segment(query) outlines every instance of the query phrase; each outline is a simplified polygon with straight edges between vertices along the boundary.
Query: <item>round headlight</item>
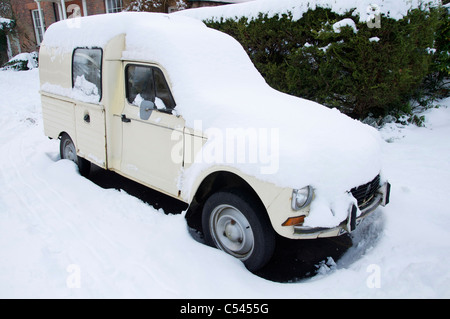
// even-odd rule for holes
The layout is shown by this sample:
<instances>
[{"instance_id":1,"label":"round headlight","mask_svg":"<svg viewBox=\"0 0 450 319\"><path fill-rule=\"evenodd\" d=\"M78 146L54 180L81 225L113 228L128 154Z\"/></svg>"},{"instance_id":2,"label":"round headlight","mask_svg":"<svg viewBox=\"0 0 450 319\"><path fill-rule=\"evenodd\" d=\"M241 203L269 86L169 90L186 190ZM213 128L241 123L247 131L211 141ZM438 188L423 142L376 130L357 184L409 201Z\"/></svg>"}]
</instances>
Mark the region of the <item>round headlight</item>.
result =
<instances>
[{"instance_id":1,"label":"round headlight","mask_svg":"<svg viewBox=\"0 0 450 319\"><path fill-rule=\"evenodd\" d=\"M313 195L313 190L311 186L306 186L306 187L299 189L294 189L292 195L292 201L291 205L293 210L299 210L309 205L311 202Z\"/></svg>"}]
</instances>

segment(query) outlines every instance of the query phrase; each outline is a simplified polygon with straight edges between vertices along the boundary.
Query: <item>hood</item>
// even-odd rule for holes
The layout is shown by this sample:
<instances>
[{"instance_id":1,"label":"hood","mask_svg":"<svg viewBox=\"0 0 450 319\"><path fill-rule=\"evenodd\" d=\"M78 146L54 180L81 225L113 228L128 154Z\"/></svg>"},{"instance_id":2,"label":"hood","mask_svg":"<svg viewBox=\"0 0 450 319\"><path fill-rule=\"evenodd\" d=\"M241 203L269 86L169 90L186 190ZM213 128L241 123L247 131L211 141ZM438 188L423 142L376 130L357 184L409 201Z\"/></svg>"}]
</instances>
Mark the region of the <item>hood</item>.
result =
<instances>
[{"instance_id":1,"label":"hood","mask_svg":"<svg viewBox=\"0 0 450 319\"><path fill-rule=\"evenodd\" d=\"M188 118L187 126L203 132L209 139L196 163L205 168L214 164L233 166L248 174L281 187L301 188L308 185L312 186L317 193L340 194L371 180L381 171L381 139L378 132L373 128L341 113L336 109L331 109L314 102L280 93L265 85L256 90L252 89L231 92L225 91L210 94L196 103L196 109L202 109L199 115L193 111L188 114L180 107L182 116Z\"/></svg>"},{"instance_id":2,"label":"hood","mask_svg":"<svg viewBox=\"0 0 450 319\"><path fill-rule=\"evenodd\" d=\"M317 227L335 227L347 218L348 210L356 200L346 191L372 180L381 171L381 137L375 129L345 115L334 109L330 109L314 102L277 92L266 85L256 90L242 90L232 94L225 91L216 95L214 100L209 96L195 104L199 110L203 107L202 115L187 114L189 124L193 121L195 130L202 130L208 139L201 152L196 156L194 164L187 169L183 177L183 191L191 189L189 181L193 181L200 172L214 165L230 166L259 179L283 188L301 188L309 185L313 187L315 196L310 208L310 214L305 220L304 226ZM182 117L187 113L180 107Z\"/></svg>"}]
</instances>

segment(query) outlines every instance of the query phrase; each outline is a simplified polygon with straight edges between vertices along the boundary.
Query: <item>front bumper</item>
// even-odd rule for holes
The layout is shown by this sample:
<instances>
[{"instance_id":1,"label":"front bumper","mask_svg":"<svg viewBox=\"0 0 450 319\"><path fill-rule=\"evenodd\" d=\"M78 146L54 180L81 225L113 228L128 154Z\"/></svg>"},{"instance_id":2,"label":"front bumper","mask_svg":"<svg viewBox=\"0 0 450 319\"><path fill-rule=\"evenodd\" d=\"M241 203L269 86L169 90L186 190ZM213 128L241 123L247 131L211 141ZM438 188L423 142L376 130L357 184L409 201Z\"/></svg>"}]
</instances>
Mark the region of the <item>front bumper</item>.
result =
<instances>
[{"instance_id":1,"label":"front bumper","mask_svg":"<svg viewBox=\"0 0 450 319\"><path fill-rule=\"evenodd\" d=\"M332 237L339 236L343 234L352 232L360 223L365 218L379 206L384 206L389 203L390 191L390 184L387 182L378 188L374 197L370 201L359 207L361 212L359 216L357 216L358 209L357 209L356 205L352 205L349 210L347 219L343 221L340 225L332 228L314 227L316 228L298 225L293 226L296 238L309 238Z\"/></svg>"}]
</instances>

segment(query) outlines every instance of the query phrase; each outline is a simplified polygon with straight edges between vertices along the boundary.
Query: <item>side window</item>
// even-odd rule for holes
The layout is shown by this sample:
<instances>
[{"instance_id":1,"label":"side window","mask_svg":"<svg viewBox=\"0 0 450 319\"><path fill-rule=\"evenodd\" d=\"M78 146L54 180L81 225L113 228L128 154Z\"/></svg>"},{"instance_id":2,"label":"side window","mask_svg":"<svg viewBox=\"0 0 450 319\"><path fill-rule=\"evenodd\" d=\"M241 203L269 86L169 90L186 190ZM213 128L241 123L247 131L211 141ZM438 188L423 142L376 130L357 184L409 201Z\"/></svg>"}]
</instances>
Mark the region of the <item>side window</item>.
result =
<instances>
[{"instance_id":1,"label":"side window","mask_svg":"<svg viewBox=\"0 0 450 319\"><path fill-rule=\"evenodd\" d=\"M171 93L169 87L161 70L157 68L153 68L154 72L154 76L156 92L156 97L160 99L164 104L166 109L173 109L175 106L175 102Z\"/></svg>"},{"instance_id":2,"label":"side window","mask_svg":"<svg viewBox=\"0 0 450 319\"><path fill-rule=\"evenodd\" d=\"M152 68L150 67L138 65L128 65L126 70L127 88L127 99L129 103L134 105L139 106L143 100L155 102L154 85L152 72Z\"/></svg>"},{"instance_id":3,"label":"side window","mask_svg":"<svg viewBox=\"0 0 450 319\"><path fill-rule=\"evenodd\" d=\"M123 5L122 0L105 0L106 12L107 13L112 13L121 12L123 9Z\"/></svg>"},{"instance_id":4,"label":"side window","mask_svg":"<svg viewBox=\"0 0 450 319\"><path fill-rule=\"evenodd\" d=\"M175 102L171 93L168 85L161 70L155 67L138 65L128 65L125 72L127 88L126 89L126 93L128 102L133 105L139 106L143 100L154 102L158 109L173 109L175 106Z\"/></svg>"},{"instance_id":5,"label":"side window","mask_svg":"<svg viewBox=\"0 0 450 319\"><path fill-rule=\"evenodd\" d=\"M98 97L98 101L100 101L102 92L101 79L101 74L102 70L101 66L102 60L102 50L97 48L90 49L84 48L78 48L74 50L72 65L72 84L73 88L79 90L84 94L91 97Z\"/></svg>"},{"instance_id":6,"label":"side window","mask_svg":"<svg viewBox=\"0 0 450 319\"><path fill-rule=\"evenodd\" d=\"M30 11L32 12L33 23L35 31L36 41L37 44L40 45L43 39L42 27L43 27L45 31L45 21L41 21L41 16L43 20L44 19L44 15L42 9L41 10L41 14L40 14L38 9Z\"/></svg>"}]
</instances>

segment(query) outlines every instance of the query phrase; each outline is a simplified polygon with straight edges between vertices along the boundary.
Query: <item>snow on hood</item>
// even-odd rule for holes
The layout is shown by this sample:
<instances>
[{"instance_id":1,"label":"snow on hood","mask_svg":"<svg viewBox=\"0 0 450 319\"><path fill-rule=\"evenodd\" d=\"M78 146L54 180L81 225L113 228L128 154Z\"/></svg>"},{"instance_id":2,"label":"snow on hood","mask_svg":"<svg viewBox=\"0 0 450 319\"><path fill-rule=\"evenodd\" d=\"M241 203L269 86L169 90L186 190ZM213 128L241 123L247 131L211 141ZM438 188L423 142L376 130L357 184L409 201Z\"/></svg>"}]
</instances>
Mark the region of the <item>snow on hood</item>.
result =
<instances>
[{"instance_id":1,"label":"snow on hood","mask_svg":"<svg viewBox=\"0 0 450 319\"><path fill-rule=\"evenodd\" d=\"M186 171L183 192L189 192L196 175L215 163L236 167L250 175L282 187L300 188L309 185L314 188L315 194L311 212L303 225L314 227L334 227L347 218L348 208L354 203L354 199L345 192L372 179L381 171L381 140L379 134L374 128L352 119L335 109L329 109L317 103L278 92L265 85L242 90L214 96L212 92L208 103L203 110L195 109L200 113L190 118L200 119L203 113L212 117L200 123L210 139L203 149L203 153L195 159L202 158ZM251 159L251 145L246 145L244 149L232 148L236 153L229 162L227 158L231 149L220 147L231 140L222 141L228 131L235 132L241 128L249 143L252 132L258 132L257 143L260 152L256 157L256 162ZM209 156L219 153L218 160L212 163L203 159ZM188 113L189 106L200 105L195 102L191 105L186 104L186 111L182 110L180 114ZM239 161L238 157L243 151L245 161ZM220 154L221 148L225 150L224 154ZM237 145L236 138L232 141Z\"/></svg>"},{"instance_id":2,"label":"snow on hood","mask_svg":"<svg viewBox=\"0 0 450 319\"><path fill-rule=\"evenodd\" d=\"M52 23L45 36L44 45L70 51L77 46L103 46L116 34L126 34L126 47L122 58L156 61L167 71L177 106L176 110L186 121L186 127L202 129L210 137L202 152L192 166L184 172L183 178L180 182L184 190L190 190L194 178L203 170L215 164L221 164L235 167L248 174L282 187L300 188L309 185L314 186L316 198L313 203L311 217L305 221L305 225L334 226L346 218L347 207L354 201L345 192L374 178L380 171L380 138L374 129L342 114L336 109L330 109L313 102L281 93L269 87L251 62L243 47L230 36L207 27L199 21L180 16L144 13L121 13L81 18L77 27L70 27L66 22ZM237 148L235 156L222 152L216 147L227 145L228 141L223 139L230 132L257 133L258 152L251 155L251 142L244 148L247 153L245 160L240 160ZM343 215L336 215L331 209L336 205L340 206ZM204 161L207 154L213 154L214 161Z\"/></svg>"}]
</instances>

